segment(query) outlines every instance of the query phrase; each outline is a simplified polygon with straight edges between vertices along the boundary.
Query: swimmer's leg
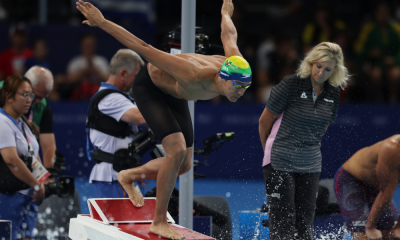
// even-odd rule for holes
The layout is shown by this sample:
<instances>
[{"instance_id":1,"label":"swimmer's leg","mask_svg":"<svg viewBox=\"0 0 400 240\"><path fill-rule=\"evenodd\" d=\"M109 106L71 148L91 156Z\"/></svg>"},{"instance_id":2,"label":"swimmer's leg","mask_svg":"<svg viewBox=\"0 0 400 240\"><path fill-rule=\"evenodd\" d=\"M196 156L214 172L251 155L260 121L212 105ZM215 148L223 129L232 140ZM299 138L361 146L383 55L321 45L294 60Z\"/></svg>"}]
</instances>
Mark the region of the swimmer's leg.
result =
<instances>
[{"instance_id":1,"label":"swimmer's leg","mask_svg":"<svg viewBox=\"0 0 400 240\"><path fill-rule=\"evenodd\" d=\"M157 235L161 235L163 237L171 239L183 239L185 238L173 230L167 222L167 211L169 200L175 185L176 179L180 171L181 166L187 155L186 143L182 133L174 133L167 136L162 140L162 144L167 156L163 160L163 161L159 166L157 177L157 189L156 193L157 199L155 213L155 217L150 227L150 232Z\"/></svg>"},{"instance_id":2,"label":"swimmer's leg","mask_svg":"<svg viewBox=\"0 0 400 240\"><path fill-rule=\"evenodd\" d=\"M164 138L162 142L163 147L166 153L166 157L158 158L150 161L142 166L135 168L122 171L118 174L118 180L127 192L131 200L135 206L139 205L143 203L143 199L138 191L133 188L133 182L137 180L146 179L157 179L157 197L155 218L150 228L150 232L166 238L175 239L182 239L182 236L177 233L171 228L167 222L167 210L170 197L176 181L177 176L185 173L190 170L191 166L192 151L192 147L186 149L186 144L182 133L173 133Z\"/></svg>"}]
</instances>

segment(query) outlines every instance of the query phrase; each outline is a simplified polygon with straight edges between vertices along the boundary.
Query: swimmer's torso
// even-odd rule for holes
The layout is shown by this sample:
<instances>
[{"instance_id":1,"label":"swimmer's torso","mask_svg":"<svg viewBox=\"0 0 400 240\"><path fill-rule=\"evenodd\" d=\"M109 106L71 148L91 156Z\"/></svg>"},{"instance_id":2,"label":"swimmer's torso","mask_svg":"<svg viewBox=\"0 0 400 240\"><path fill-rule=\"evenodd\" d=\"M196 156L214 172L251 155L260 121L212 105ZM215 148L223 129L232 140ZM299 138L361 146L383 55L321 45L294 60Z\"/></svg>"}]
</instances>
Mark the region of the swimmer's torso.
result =
<instances>
[{"instance_id":1,"label":"swimmer's torso","mask_svg":"<svg viewBox=\"0 0 400 240\"><path fill-rule=\"evenodd\" d=\"M148 65L149 74L154 84L164 92L178 98L189 100L205 100L212 99L220 94L210 90L214 87L214 80L217 76L218 72L226 58L225 56L213 55L187 54L180 54L176 56L186 59L195 64L195 66L202 70L205 74L200 81L193 82L187 85L183 85L171 76L150 63Z\"/></svg>"},{"instance_id":2,"label":"swimmer's torso","mask_svg":"<svg viewBox=\"0 0 400 240\"><path fill-rule=\"evenodd\" d=\"M393 144L400 141L400 135L396 135L389 138L379 142L371 146L362 149L355 153L348 161L343 164L343 168L351 174L352 176L368 185L373 186L378 186L378 180L376 174L376 168L378 161L379 152L385 147L384 144ZM400 162L400 158L396 160Z\"/></svg>"}]
</instances>

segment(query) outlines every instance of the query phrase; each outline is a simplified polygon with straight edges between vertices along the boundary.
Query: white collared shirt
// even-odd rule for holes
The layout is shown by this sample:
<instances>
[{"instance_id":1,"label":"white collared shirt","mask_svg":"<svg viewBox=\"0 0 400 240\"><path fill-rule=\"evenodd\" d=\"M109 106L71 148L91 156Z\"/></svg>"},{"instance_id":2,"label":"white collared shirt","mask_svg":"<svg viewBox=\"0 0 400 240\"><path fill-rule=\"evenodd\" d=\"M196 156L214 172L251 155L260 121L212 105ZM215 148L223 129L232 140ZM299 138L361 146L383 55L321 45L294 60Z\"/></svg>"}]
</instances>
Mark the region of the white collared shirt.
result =
<instances>
[{"instance_id":1,"label":"white collared shirt","mask_svg":"<svg viewBox=\"0 0 400 240\"><path fill-rule=\"evenodd\" d=\"M118 121L120 121L125 112L133 108L137 108L137 106L121 94L117 93L111 93L103 98L99 103L98 107L101 112L113 118ZM111 136L93 129L90 129L90 140L93 146L94 146L102 151L113 154L120 149L128 148L128 144L133 140L134 136L130 136L123 139ZM103 162L95 165L92 170L90 176L89 181L91 184L93 180L97 181L112 182L113 180L117 180L117 172L113 169L112 164ZM129 123L133 131L138 131L138 126ZM101 87L99 91L106 89L105 87Z\"/></svg>"}]
</instances>

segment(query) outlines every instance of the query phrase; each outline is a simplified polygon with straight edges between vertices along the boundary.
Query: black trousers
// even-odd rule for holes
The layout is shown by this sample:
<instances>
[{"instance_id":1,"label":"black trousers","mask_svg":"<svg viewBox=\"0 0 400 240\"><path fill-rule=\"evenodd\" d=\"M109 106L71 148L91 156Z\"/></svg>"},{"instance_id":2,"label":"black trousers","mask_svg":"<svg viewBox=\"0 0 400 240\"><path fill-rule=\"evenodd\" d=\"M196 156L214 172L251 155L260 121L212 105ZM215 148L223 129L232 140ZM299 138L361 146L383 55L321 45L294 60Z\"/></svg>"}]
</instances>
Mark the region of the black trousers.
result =
<instances>
[{"instance_id":1,"label":"black trousers","mask_svg":"<svg viewBox=\"0 0 400 240\"><path fill-rule=\"evenodd\" d=\"M270 163L263 168L269 211L270 240L291 240L295 239L302 240L313 240L313 223L316 205L316 201L318 189L318 184L320 173L300 173L284 171L278 171L274 170Z\"/></svg>"}]
</instances>

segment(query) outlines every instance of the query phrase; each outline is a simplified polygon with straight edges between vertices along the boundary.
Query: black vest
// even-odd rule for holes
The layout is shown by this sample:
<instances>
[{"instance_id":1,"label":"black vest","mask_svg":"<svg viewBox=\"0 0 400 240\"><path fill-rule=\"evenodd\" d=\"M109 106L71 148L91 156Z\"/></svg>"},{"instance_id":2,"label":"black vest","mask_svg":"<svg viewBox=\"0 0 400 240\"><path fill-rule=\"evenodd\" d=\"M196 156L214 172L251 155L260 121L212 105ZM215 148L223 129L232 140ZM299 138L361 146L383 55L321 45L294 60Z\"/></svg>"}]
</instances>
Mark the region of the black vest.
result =
<instances>
[{"instance_id":1,"label":"black vest","mask_svg":"<svg viewBox=\"0 0 400 240\"><path fill-rule=\"evenodd\" d=\"M103 98L109 94L113 93L117 93L121 94L127 98L134 103L134 101L126 94L120 91L112 89L104 89L95 94L92 98L89 107L88 115L86 123L86 127L94 129L99 131L105 134L119 138L124 138L129 136L134 133L128 123L122 121L118 122L113 118L102 113L98 108L98 104ZM104 152L99 149L94 149L92 157L97 163L104 162L113 164L113 169L118 172L122 170L133 168L141 165L140 158L136 155L130 154L130 149L129 151L128 145L126 149L121 149L112 154Z\"/></svg>"},{"instance_id":2,"label":"black vest","mask_svg":"<svg viewBox=\"0 0 400 240\"><path fill-rule=\"evenodd\" d=\"M89 107L88 114L86 122L86 127L94 129L99 131L105 134L119 138L124 138L134 133L128 123L122 121L118 122L113 118L104 114L99 110L98 105L103 98L109 94L113 93L117 93L121 94L130 100L134 103L134 101L126 94L120 91L111 89L104 89L95 94L91 100Z\"/></svg>"},{"instance_id":3,"label":"black vest","mask_svg":"<svg viewBox=\"0 0 400 240\"><path fill-rule=\"evenodd\" d=\"M11 171L0 154L0 192L12 192L27 189L31 187L29 186L17 178ZM31 172L32 172L32 157L19 156L20 158Z\"/></svg>"}]
</instances>

